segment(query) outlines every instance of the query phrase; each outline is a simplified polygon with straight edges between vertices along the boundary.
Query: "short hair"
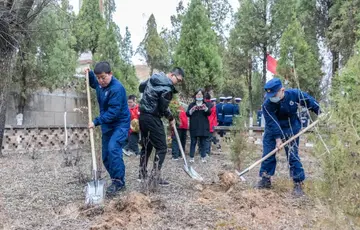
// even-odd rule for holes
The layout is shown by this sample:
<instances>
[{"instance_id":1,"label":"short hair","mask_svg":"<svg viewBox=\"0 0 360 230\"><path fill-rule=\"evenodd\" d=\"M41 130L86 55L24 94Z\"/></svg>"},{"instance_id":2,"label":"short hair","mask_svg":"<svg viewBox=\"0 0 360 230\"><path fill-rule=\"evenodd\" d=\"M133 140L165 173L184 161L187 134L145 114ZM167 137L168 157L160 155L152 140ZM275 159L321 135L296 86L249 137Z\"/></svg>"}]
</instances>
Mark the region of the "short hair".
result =
<instances>
[{"instance_id":1,"label":"short hair","mask_svg":"<svg viewBox=\"0 0 360 230\"><path fill-rule=\"evenodd\" d=\"M135 101L136 97L135 95L129 95L128 98L128 100L132 100Z\"/></svg>"},{"instance_id":2,"label":"short hair","mask_svg":"<svg viewBox=\"0 0 360 230\"><path fill-rule=\"evenodd\" d=\"M97 74L105 73L107 74L111 73L111 68L109 62L104 61L96 63L94 70L94 73Z\"/></svg>"},{"instance_id":3,"label":"short hair","mask_svg":"<svg viewBox=\"0 0 360 230\"><path fill-rule=\"evenodd\" d=\"M172 73L178 76L179 75L183 76L181 77L184 78L185 78L185 74L183 69L179 67L174 67L171 72Z\"/></svg>"},{"instance_id":4,"label":"short hair","mask_svg":"<svg viewBox=\"0 0 360 230\"><path fill-rule=\"evenodd\" d=\"M209 92L206 92L205 95L205 100L210 100L211 98L211 96Z\"/></svg>"}]
</instances>

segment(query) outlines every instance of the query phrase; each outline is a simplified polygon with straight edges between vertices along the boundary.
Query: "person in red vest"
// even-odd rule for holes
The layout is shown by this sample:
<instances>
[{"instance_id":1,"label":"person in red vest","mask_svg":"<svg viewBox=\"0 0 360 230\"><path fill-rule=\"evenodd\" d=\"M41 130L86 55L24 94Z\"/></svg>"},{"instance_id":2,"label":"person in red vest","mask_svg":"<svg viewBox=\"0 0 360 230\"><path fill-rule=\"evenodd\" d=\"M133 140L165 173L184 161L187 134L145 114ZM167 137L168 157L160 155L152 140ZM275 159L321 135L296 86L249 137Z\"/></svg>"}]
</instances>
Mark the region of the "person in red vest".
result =
<instances>
[{"instance_id":1,"label":"person in red vest","mask_svg":"<svg viewBox=\"0 0 360 230\"><path fill-rule=\"evenodd\" d=\"M189 127L188 122L188 118L186 114L186 112L182 106L180 106L179 109L179 125L178 122L176 123L177 129L181 143L182 147L185 153L186 140L187 138L187 131ZM173 160L178 160L179 157L181 157L181 153L176 138L174 131L172 131L172 156ZM176 100L174 103L178 103Z\"/></svg>"},{"instance_id":2,"label":"person in red vest","mask_svg":"<svg viewBox=\"0 0 360 230\"><path fill-rule=\"evenodd\" d=\"M218 125L217 117L216 104L216 98L213 98L211 101L211 95L208 93L206 93L205 96L205 102L208 102L213 104L213 106L211 109L211 113L208 117L209 122L209 126L210 136L207 138L206 143L206 149L207 155L210 155L211 149L211 142L215 142L213 143L216 144L216 140L214 134L214 127Z\"/></svg>"},{"instance_id":3,"label":"person in red vest","mask_svg":"<svg viewBox=\"0 0 360 230\"><path fill-rule=\"evenodd\" d=\"M134 155L139 155L139 148L138 144L139 138L139 117L140 113L138 103L137 105L135 101L137 96L133 95L129 95L128 100L128 105L130 112L131 118L131 123L128 138L128 142L126 146L124 147L123 152L125 155L130 156L136 154Z\"/></svg>"}]
</instances>

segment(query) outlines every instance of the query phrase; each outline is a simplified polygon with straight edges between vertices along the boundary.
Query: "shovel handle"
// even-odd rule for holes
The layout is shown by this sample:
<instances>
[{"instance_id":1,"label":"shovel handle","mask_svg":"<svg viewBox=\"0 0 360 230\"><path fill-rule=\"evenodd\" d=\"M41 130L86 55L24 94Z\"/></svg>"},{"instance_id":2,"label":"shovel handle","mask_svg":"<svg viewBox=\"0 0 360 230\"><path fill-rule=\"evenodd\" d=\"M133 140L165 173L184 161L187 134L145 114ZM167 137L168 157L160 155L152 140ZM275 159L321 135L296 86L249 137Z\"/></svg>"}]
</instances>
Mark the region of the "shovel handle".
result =
<instances>
[{"instance_id":1,"label":"shovel handle","mask_svg":"<svg viewBox=\"0 0 360 230\"><path fill-rule=\"evenodd\" d=\"M180 138L178 134L177 127L176 129L176 124L174 123L172 127L174 131L177 141L178 145L184 161L186 167L188 167L188 166L185 154L181 143Z\"/></svg>"},{"instance_id":2,"label":"shovel handle","mask_svg":"<svg viewBox=\"0 0 360 230\"><path fill-rule=\"evenodd\" d=\"M91 150L92 160L93 170L95 174L96 175L92 175L96 178L93 179L97 179L96 176L97 170L96 157L95 153L94 136L94 130L92 127L90 130L89 128L90 136L90 140ZM92 114L91 101L89 85L89 71L87 71L86 74L86 87L87 93L88 111L88 115L89 123L92 122Z\"/></svg>"},{"instance_id":3,"label":"shovel handle","mask_svg":"<svg viewBox=\"0 0 360 230\"><path fill-rule=\"evenodd\" d=\"M290 138L282 144L281 144L279 148L276 148L269 153L265 156L259 160L254 163L250 166L241 172L239 173L237 173L240 177L248 172L256 166L264 161L286 146L288 144L313 127L319 122L319 119L312 123L307 127L292 137Z\"/></svg>"}]
</instances>

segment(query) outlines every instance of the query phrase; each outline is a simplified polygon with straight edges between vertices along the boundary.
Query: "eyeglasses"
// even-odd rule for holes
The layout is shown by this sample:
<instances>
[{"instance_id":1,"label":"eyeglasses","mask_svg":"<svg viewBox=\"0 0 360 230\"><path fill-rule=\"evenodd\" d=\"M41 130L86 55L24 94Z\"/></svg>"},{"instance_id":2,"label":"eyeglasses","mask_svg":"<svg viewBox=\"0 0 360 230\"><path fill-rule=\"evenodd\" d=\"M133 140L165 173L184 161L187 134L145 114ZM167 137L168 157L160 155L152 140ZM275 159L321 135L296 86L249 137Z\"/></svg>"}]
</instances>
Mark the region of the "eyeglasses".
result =
<instances>
[{"instance_id":1,"label":"eyeglasses","mask_svg":"<svg viewBox=\"0 0 360 230\"><path fill-rule=\"evenodd\" d=\"M174 74L173 75L177 80L178 82L182 82L182 78L178 78L178 76Z\"/></svg>"}]
</instances>

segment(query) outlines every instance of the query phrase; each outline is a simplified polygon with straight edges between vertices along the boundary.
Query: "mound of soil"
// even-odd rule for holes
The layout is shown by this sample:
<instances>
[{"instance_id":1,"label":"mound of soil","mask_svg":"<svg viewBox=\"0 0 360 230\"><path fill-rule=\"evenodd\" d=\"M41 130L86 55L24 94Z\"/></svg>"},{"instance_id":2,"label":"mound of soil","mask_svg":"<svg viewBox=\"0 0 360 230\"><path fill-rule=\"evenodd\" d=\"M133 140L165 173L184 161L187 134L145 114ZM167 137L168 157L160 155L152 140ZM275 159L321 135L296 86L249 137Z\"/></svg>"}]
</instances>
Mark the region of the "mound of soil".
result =
<instances>
[{"instance_id":1,"label":"mound of soil","mask_svg":"<svg viewBox=\"0 0 360 230\"><path fill-rule=\"evenodd\" d=\"M152 206L150 198L140 193L136 192L132 192L127 195L117 200L111 201L105 208L104 214L96 221L100 224L93 225L90 229L93 230L122 229L134 229L134 226L139 224L144 225L154 215Z\"/></svg>"}]
</instances>

